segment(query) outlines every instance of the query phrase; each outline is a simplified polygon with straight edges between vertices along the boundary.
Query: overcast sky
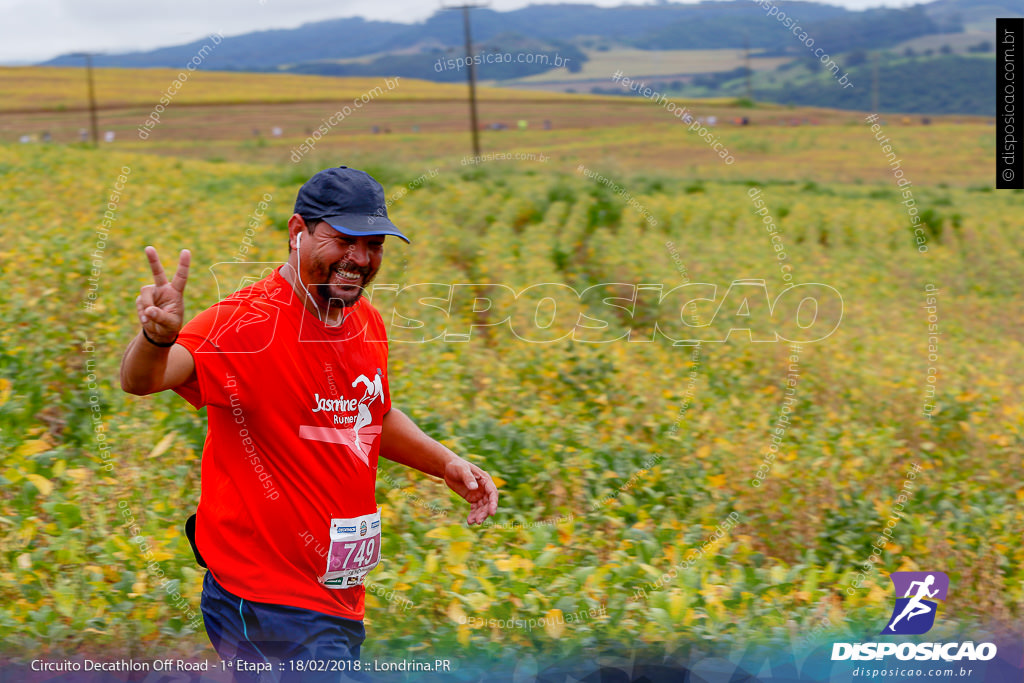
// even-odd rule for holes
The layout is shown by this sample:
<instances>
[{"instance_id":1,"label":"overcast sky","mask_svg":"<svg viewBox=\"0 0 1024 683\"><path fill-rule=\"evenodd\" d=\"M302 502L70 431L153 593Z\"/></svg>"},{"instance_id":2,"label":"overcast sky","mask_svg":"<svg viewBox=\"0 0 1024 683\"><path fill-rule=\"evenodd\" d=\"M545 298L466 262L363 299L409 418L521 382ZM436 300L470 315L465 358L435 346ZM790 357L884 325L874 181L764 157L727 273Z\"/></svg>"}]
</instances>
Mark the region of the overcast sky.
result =
<instances>
[{"instance_id":1,"label":"overcast sky","mask_svg":"<svg viewBox=\"0 0 1024 683\"><path fill-rule=\"evenodd\" d=\"M440 0L176 0L151 0L147 2L136 0L0 0L0 64L10 65L38 62L72 51L122 52L175 45L199 39L217 31L229 36L270 28L293 28L307 22L353 16L410 23L423 20L441 6ZM914 3L907 0L826 0L831 4L857 9L880 6L906 6ZM489 8L501 11L519 8L531 4L548 4L535 0L491 0ZM605 6L628 4L617 0L556 0L559 4L572 2Z\"/></svg>"}]
</instances>

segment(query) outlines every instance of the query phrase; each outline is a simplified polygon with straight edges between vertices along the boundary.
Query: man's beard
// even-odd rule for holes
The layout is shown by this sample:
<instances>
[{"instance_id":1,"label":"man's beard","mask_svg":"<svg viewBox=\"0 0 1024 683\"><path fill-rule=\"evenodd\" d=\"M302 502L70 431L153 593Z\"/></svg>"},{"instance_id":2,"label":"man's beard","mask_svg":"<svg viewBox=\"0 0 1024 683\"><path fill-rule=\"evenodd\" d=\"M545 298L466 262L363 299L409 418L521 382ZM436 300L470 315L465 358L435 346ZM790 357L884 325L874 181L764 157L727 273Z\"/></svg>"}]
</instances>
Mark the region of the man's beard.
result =
<instances>
[{"instance_id":1,"label":"man's beard","mask_svg":"<svg viewBox=\"0 0 1024 683\"><path fill-rule=\"evenodd\" d=\"M319 305L325 309L336 306L351 307L357 303L365 288L375 279L377 272L366 268L361 268L348 263L336 264L326 271L327 275L320 278L320 283L311 285L310 289L311 293L317 300ZM355 272L361 275L360 280L349 280L340 276L338 270Z\"/></svg>"}]
</instances>

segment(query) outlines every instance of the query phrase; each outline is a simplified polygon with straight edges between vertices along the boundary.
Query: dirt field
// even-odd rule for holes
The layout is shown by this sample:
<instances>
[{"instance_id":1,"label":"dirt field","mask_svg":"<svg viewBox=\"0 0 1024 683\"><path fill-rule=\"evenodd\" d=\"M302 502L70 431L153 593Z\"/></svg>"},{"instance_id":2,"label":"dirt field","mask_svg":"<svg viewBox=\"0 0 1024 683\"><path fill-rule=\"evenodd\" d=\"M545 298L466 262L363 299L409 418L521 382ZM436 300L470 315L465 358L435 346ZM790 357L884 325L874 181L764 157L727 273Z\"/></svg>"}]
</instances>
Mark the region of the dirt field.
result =
<instances>
[{"instance_id":1,"label":"dirt field","mask_svg":"<svg viewBox=\"0 0 1024 683\"><path fill-rule=\"evenodd\" d=\"M478 105L482 154L519 153L552 166L575 169L581 163L613 173L640 171L691 179L745 180L762 171L770 178L796 181L885 182L876 150L864 151L872 140L862 113L762 105L752 108L734 107L730 101L675 101L708 124L706 139L691 130L666 107L642 98L574 96L487 89ZM432 100L430 84L416 83L403 93L416 99L398 99L390 94L355 108L350 93L366 84L335 78L345 98L328 101L218 103L191 103L185 95L213 97L191 82L160 112L158 125L143 129L156 104L103 108L98 113L100 136L113 132L113 142L101 142L102 148L221 161L324 164L341 163L410 163L427 168L472 165L466 89L439 85ZM919 117L892 116L888 122L909 130L901 138L907 153L934 145L949 146L948 163L918 168L917 180L964 186L989 182L992 129L988 121L975 117L931 117L929 126ZM67 107L62 110L0 112L0 142L75 143L90 124L87 110ZM717 141L742 163L726 166L712 146ZM231 87L243 90L245 79L260 81L261 74L232 74ZM146 74L120 74L122 86Z\"/></svg>"}]
</instances>

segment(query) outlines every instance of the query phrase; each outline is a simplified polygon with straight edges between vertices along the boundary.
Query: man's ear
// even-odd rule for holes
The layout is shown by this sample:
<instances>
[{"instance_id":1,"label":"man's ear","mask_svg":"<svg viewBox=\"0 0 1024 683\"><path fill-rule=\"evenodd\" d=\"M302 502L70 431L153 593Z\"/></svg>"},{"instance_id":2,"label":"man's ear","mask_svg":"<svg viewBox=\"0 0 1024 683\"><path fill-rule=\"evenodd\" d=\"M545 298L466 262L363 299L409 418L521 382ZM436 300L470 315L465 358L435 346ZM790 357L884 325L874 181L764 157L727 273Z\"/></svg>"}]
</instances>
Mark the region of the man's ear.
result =
<instances>
[{"instance_id":1,"label":"man's ear","mask_svg":"<svg viewBox=\"0 0 1024 683\"><path fill-rule=\"evenodd\" d=\"M288 225L290 238L295 236L294 235L298 232L306 228L305 224L301 216L297 212L289 218Z\"/></svg>"},{"instance_id":2,"label":"man's ear","mask_svg":"<svg viewBox=\"0 0 1024 683\"><path fill-rule=\"evenodd\" d=\"M308 228L308 227L300 214L294 213L290 218L288 222L289 234L289 254L296 246L296 236Z\"/></svg>"}]
</instances>

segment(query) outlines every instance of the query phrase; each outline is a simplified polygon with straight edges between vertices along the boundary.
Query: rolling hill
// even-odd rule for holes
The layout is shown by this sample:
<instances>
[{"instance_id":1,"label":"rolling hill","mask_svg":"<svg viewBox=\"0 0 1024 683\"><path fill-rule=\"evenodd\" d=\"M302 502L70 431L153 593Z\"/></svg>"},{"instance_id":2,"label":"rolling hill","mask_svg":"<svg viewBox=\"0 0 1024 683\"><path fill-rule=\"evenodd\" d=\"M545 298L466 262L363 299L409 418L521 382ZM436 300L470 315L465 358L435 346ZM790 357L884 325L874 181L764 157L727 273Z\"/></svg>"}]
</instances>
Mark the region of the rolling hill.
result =
<instances>
[{"instance_id":1,"label":"rolling hill","mask_svg":"<svg viewBox=\"0 0 1024 683\"><path fill-rule=\"evenodd\" d=\"M880 86L889 92L879 101L886 111L990 115L994 107L990 96L994 70L989 47L994 38L994 16L1024 15L1024 0L942 0L900 9L879 8L856 11L817 2L777 2L776 7L798 21L816 46L866 85L854 90L839 89L817 75L813 51L764 7L747 0L682 5L666 3L649 6L536 5L503 13L482 7L472 13L478 78L491 85L557 91L626 94L607 79L616 70L632 77L658 77L678 96L744 97L784 104L863 109L870 107L870 75L864 68L868 52L877 53L890 80ZM96 66L132 68L179 68L201 53L204 71L246 71L356 77L394 76L453 83L466 80L461 14L440 10L421 23L407 24L350 17L307 24L295 29L269 30L221 38L211 49L209 40L133 53L101 55L94 59ZM81 66L81 58L65 55L46 61L45 66ZM752 90L746 89L747 67L757 74ZM897 87L910 74L913 88ZM949 57L971 51L962 60Z\"/></svg>"}]
</instances>

